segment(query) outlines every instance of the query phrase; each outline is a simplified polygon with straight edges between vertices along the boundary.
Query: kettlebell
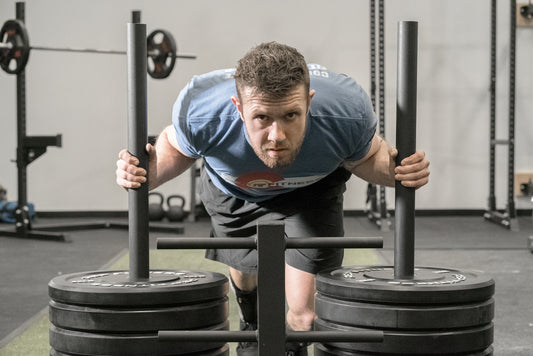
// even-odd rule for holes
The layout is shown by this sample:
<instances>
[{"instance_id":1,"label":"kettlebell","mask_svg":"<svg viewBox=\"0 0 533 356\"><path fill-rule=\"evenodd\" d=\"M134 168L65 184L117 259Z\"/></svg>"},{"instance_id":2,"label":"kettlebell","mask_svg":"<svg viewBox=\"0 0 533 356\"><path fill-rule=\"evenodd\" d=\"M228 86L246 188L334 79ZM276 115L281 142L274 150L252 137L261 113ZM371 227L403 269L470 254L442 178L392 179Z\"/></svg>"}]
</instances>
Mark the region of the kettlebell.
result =
<instances>
[{"instance_id":1,"label":"kettlebell","mask_svg":"<svg viewBox=\"0 0 533 356\"><path fill-rule=\"evenodd\" d=\"M165 212L163 207L164 197L161 193L155 192L150 192L149 195L149 200L151 200L149 203L148 207L149 213L149 220L152 221L159 221L163 219L165 215ZM153 201L156 200L157 198L157 201Z\"/></svg>"},{"instance_id":2,"label":"kettlebell","mask_svg":"<svg viewBox=\"0 0 533 356\"><path fill-rule=\"evenodd\" d=\"M172 195L167 198L168 211L167 209L166 215L168 220L174 222L182 222L185 217L184 207L185 203L185 199L183 196L179 195ZM171 200L176 200L176 199L180 201L177 205L175 204L171 204Z\"/></svg>"},{"instance_id":3,"label":"kettlebell","mask_svg":"<svg viewBox=\"0 0 533 356\"><path fill-rule=\"evenodd\" d=\"M1 184L0 186L0 201L8 200L7 199L7 191Z\"/></svg>"}]
</instances>

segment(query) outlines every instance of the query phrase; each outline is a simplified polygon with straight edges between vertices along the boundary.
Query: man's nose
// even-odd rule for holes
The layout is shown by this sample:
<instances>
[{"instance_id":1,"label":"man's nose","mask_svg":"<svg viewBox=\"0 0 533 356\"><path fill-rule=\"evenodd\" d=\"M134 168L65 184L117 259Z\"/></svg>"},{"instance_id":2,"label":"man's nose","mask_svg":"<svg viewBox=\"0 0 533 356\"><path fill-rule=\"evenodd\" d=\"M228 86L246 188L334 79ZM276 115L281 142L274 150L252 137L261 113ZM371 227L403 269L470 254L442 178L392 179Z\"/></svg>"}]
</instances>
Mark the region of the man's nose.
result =
<instances>
[{"instance_id":1,"label":"man's nose","mask_svg":"<svg viewBox=\"0 0 533 356\"><path fill-rule=\"evenodd\" d=\"M282 126L279 122L275 120L270 127L268 138L269 141L273 141L277 142L285 140L286 138L283 127Z\"/></svg>"}]
</instances>

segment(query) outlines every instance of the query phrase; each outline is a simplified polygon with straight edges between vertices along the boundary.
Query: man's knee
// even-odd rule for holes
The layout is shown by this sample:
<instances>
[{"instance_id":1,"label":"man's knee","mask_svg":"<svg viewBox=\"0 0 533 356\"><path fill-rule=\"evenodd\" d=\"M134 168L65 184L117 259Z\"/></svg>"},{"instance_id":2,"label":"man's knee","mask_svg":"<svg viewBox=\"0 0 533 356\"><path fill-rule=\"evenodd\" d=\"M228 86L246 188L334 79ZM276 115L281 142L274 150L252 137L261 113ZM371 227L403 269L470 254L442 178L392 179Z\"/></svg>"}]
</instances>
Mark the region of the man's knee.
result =
<instances>
[{"instance_id":1,"label":"man's knee","mask_svg":"<svg viewBox=\"0 0 533 356\"><path fill-rule=\"evenodd\" d=\"M233 268L230 268L230 275L232 280L235 287L242 291L254 291L257 287L257 276L255 275L247 274Z\"/></svg>"},{"instance_id":2,"label":"man's knee","mask_svg":"<svg viewBox=\"0 0 533 356\"><path fill-rule=\"evenodd\" d=\"M290 329L298 331L306 331L312 329L315 318L315 312L311 309L306 308L299 310L289 309L287 315L287 323Z\"/></svg>"},{"instance_id":3,"label":"man's knee","mask_svg":"<svg viewBox=\"0 0 533 356\"><path fill-rule=\"evenodd\" d=\"M252 275L246 274L234 269L230 269L230 278L233 291L234 291L239 308L239 312L242 323L252 324L255 329L257 322L257 279ZM245 327L249 327L241 324L241 328Z\"/></svg>"}]
</instances>

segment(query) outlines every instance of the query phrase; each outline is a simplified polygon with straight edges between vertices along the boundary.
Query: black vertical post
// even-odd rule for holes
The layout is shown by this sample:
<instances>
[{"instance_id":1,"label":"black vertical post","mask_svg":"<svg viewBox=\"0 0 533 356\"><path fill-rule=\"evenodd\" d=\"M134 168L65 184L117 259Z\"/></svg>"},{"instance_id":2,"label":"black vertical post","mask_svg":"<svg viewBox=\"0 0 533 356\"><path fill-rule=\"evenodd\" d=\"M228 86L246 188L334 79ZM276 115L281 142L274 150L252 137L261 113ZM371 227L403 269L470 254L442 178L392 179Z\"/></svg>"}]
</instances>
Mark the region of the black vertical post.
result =
<instances>
[{"instance_id":1,"label":"black vertical post","mask_svg":"<svg viewBox=\"0 0 533 356\"><path fill-rule=\"evenodd\" d=\"M132 15L131 22L134 23L141 23L141 11L139 10L133 10L131 14Z\"/></svg>"},{"instance_id":2,"label":"black vertical post","mask_svg":"<svg viewBox=\"0 0 533 356\"><path fill-rule=\"evenodd\" d=\"M507 210L508 216L511 220L516 218L516 213L514 197L514 180L515 140L515 90L516 62L516 0L510 0L511 5L510 8L510 56L509 79L509 109L508 132L509 141L508 145L508 185Z\"/></svg>"},{"instance_id":3,"label":"black vertical post","mask_svg":"<svg viewBox=\"0 0 533 356\"><path fill-rule=\"evenodd\" d=\"M127 26L127 71L128 83L127 87L128 93L128 149L131 154L139 159L139 166L148 171L148 155L145 148L148 141L147 134L147 58L146 25L130 23ZM149 280L149 246L148 191L148 181L136 189L129 189L129 254L130 258L129 273L131 281Z\"/></svg>"},{"instance_id":4,"label":"black vertical post","mask_svg":"<svg viewBox=\"0 0 533 356\"><path fill-rule=\"evenodd\" d=\"M378 62L379 70L379 132L382 137L385 137L385 7L384 0L379 0L379 22L378 20L379 28L379 64ZM385 186L380 186L379 188L381 225L381 231L388 231L387 216L387 207L385 195Z\"/></svg>"},{"instance_id":5,"label":"black vertical post","mask_svg":"<svg viewBox=\"0 0 533 356\"><path fill-rule=\"evenodd\" d=\"M375 66L376 60L375 55L376 51L375 47L375 0L370 0L370 97L374 110L376 110L376 70Z\"/></svg>"},{"instance_id":6,"label":"black vertical post","mask_svg":"<svg viewBox=\"0 0 533 356\"><path fill-rule=\"evenodd\" d=\"M397 110L396 145L398 150L397 165L404 159L416 151L416 116L417 94L417 68L418 22L401 21L398 26L398 57L397 80ZM395 205L396 219L394 256L395 260L395 279L414 279L414 257L415 233L414 229L415 205L415 189L405 187L397 180L395 192L396 201Z\"/></svg>"},{"instance_id":7,"label":"black vertical post","mask_svg":"<svg viewBox=\"0 0 533 356\"><path fill-rule=\"evenodd\" d=\"M489 175L489 188L488 209L490 213L496 211L495 182L495 152L496 142L495 144L496 136L496 43L496 35L497 17L496 0L491 0L491 38L490 61L490 143L489 152L490 156Z\"/></svg>"},{"instance_id":8,"label":"black vertical post","mask_svg":"<svg viewBox=\"0 0 533 356\"><path fill-rule=\"evenodd\" d=\"M283 222L271 222L268 224L257 224L258 277L258 350L260 356L279 355L285 355L285 342L286 338L285 319L285 246L284 226Z\"/></svg>"},{"instance_id":9,"label":"black vertical post","mask_svg":"<svg viewBox=\"0 0 533 356\"><path fill-rule=\"evenodd\" d=\"M24 237L26 237L27 231L31 228L29 216L27 210L27 152L25 146L24 140L26 136L26 91L25 68L17 74L17 80L16 84L17 88L17 150L16 157L17 167L18 201L18 207L16 213L16 231ZM23 22L25 21L25 2L16 2L16 19Z\"/></svg>"},{"instance_id":10,"label":"black vertical post","mask_svg":"<svg viewBox=\"0 0 533 356\"><path fill-rule=\"evenodd\" d=\"M369 9L370 7L370 97L372 105L374 112L377 112L376 107L376 92L377 88L376 81L376 61L375 28L376 24L375 15L375 0L370 0ZM369 218L373 219L374 215L377 210L377 189L375 185L371 183L368 183L367 194L367 202L370 206Z\"/></svg>"}]
</instances>

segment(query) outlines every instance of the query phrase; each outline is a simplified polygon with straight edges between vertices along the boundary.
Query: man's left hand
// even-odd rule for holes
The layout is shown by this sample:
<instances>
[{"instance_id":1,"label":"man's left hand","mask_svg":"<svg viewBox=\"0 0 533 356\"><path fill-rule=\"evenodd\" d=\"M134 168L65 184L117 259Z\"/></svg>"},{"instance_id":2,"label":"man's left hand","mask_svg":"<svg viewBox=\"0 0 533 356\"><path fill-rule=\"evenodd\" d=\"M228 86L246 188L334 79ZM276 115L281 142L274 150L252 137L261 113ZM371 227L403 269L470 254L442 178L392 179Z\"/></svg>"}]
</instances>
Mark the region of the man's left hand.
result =
<instances>
[{"instance_id":1,"label":"man's left hand","mask_svg":"<svg viewBox=\"0 0 533 356\"><path fill-rule=\"evenodd\" d=\"M430 162L426 159L424 151L416 151L414 154L403 159L401 165L394 167L395 180L400 181L403 186L417 189L427 184L429 180L430 173L429 168ZM397 150L393 150L391 155L394 159L397 155Z\"/></svg>"}]
</instances>

